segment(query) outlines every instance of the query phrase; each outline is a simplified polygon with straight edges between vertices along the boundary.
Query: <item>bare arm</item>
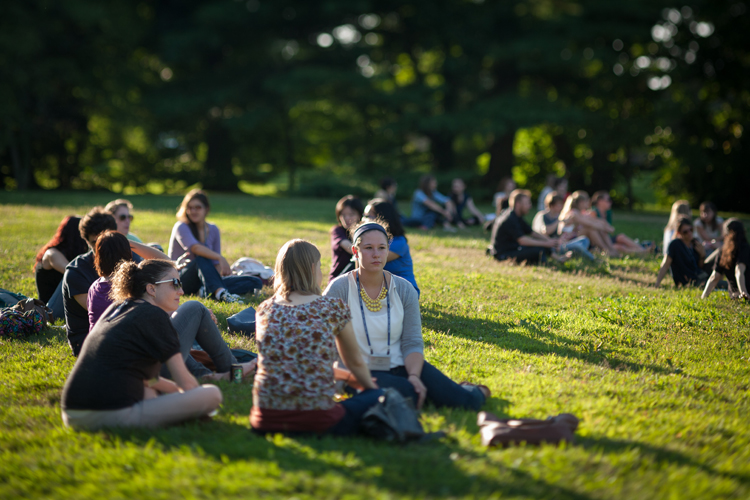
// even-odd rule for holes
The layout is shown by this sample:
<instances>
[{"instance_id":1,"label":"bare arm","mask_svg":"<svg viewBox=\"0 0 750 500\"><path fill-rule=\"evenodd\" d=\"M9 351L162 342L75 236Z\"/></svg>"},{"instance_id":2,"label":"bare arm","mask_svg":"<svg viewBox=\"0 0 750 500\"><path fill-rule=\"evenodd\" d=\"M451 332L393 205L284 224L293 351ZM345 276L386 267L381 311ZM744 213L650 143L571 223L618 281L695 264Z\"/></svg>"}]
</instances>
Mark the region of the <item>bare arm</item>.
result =
<instances>
[{"instance_id":1,"label":"bare arm","mask_svg":"<svg viewBox=\"0 0 750 500\"><path fill-rule=\"evenodd\" d=\"M739 298L746 297L748 296L745 279L745 273L746 267L744 263L738 263L735 267L735 277L740 295Z\"/></svg>"},{"instance_id":2,"label":"bare arm","mask_svg":"<svg viewBox=\"0 0 750 500\"><path fill-rule=\"evenodd\" d=\"M672 262L672 258L667 255L665 255L661 266L658 272L657 279L656 277L655 287L659 287L662 281L666 275L670 267Z\"/></svg>"},{"instance_id":3,"label":"bare arm","mask_svg":"<svg viewBox=\"0 0 750 500\"><path fill-rule=\"evenodd\" d=\"M442 214L449 218L451 217L450 210L444 209L441 205L434 201L430 199L425 199L423 203L424 205L432 210ZM446 208L448 205L446 203Z\"/></svg>"},{"instance_id":4,"label":"bare arm","mask_svg":"<svg viewBox=\"0 0 750 500\"><path fill-rule=\"evenodd\" d=\"M528 235L518 237L517 241L519 245L526 246L533 246L549 248L554 248L558 246L557 242L551 239L547 238L538 238ZM537 233L530 233L533 234L539 234Z\"/></svg>"},{"instance_id":5,"label":"bare arm","mask_svg":"<svg viewBox=\"0 0 750 500\"><path fill-rule=\"evenodd\" d=\"M86 310L88 310L87 303L87 293L82 294L74 295L73 298Z\"/></svg>"},{"instance_id":6,"label":"bare arm","mask_svg":"<svg viewBox=\"0 0 750 500\"><path fill-rule=\"evenodd\" d=\"M706 286L701 296L702 300L703 299L707 298L713 290L718 284L721 279L721 274L713 271L709 279L706 284Z\"/></svg>"},{"instance_id":7,"label":"bare arm","mask_svg":"<svg viewBox=\"0 0 750 500\"><path fill-rule=\"evenodd\" d=\"M193 389L199 387L198 382L188 370L180 353L177 353L167 360L166 364L177 386L184 391L188 391Z\"/></svg>"},{"instance_id":8,"label":"bare arm","mask_svg":"<svg viewBox=\"0 0 750 500\"><path fill-rule=\"evenodd\" d=\"M131 250L142 258L147 260L152 259L158 259L171 260L167 255L160 251L154 248L147 245L130 240L128 240Z\"/></svg>"},{"instance_id":9,"label":"bare arm","mask_svg":"<svg viewBox=\"0 0 750 500\"><path fill-rule=\"evenodd\" d=\"M149 388L153 389L162 393L171 393L180 392L180 389L175 382L171 381L160 376L155 379L147 381L145 381L144 385Z\"/></svg>"},{"instance_id":10,"label":"bare arm","mask_svg":"<svg viewBox=\"0 0 750 500\"><path fill-rule=\"evenodd\" d=\"M478 218L478 219L480 223L484 221L485 219L484 214L476 208L472 198L469 198L467 201L466 206L471 214Z\"/></svg>"},{"instance_id":11,"label":"bare arm","mask_svg":"<svg viewBox=\"0 0 750 500\"><path fill-rule=\"evenodd\" d=\"M61 273L65 274L65 269L69 262L67 258L56 248L48 248L42 258L42 265L43 269L53 269Z\"/></svg>"},{"instance_id":12,"label":"bare arm","mask_svg":"<svg viewBox=\"0 0 750 500\"><path fill-rule=\"evenodd\" d=\"M607 223L606 220L600 219L595 217L573 212L573 216L572 219L574 223L579 224L588 228L605 232L610 233L614 233L614 227Z\"/></svg>"},{"instance_id":13,"label":"bare arm","mask_svg":"<svg viewBox=\"0 0 750 500\"><path fill-rule=\"evenodd\" d=\"M352 247L353 246L351 241L347 239L340 242L339 241L339 246L345 251L350 254L353 254Z\"/></svg>"},{"instance_id":14,"label":"bare arm","mask_svg":"<svg viewBox=\"0 0 750 500\"><path fill-rule=\"evenodd\" d=\"M377 389L377 385L373 381L369 368L362 357L351 322L348 322L336 337L336 345L343 362L356 378L360 385L366 389Z\"/></svg>"}]
</instances>

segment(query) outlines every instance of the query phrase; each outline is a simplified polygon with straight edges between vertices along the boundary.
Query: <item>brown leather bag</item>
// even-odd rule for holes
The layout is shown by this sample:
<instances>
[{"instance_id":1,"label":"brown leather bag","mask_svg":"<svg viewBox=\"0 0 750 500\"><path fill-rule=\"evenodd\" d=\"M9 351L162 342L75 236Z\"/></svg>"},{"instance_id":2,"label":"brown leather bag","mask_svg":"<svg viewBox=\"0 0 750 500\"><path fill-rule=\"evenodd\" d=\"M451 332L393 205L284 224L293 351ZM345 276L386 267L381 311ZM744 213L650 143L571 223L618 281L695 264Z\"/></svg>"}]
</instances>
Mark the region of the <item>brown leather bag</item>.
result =
<instances>
[{"instance_id":1,"label":"brown leather bag","mask_svg":"<svg viewBox=\"0 0 750 500\"><path fill-rule=\"evenodd\" d=\"M49 323L53 323L54 321L53 311L47 307L45 303L38 299L32 298L27 298L16 303L12 308L13 309L23 313L34 311L38 312L44 322L43 326L45 326Z\"/></svg>"},{"instance_id":2,"label":"brown leather bag","mask_svg":"<svg viewBox=\"0 0 750 500\"><path fill-rule=\"evenodd\" d=\"M488 412L479 412L477 423L480 427L480 432L483 446L507 446L524 442L528 444L537 445L543 442L556 444L562 441L574 442L574 432L578 426L579 420L574 415L565 413L545 420L531 419L502 419Z\"/></svg>"}]
</instances>

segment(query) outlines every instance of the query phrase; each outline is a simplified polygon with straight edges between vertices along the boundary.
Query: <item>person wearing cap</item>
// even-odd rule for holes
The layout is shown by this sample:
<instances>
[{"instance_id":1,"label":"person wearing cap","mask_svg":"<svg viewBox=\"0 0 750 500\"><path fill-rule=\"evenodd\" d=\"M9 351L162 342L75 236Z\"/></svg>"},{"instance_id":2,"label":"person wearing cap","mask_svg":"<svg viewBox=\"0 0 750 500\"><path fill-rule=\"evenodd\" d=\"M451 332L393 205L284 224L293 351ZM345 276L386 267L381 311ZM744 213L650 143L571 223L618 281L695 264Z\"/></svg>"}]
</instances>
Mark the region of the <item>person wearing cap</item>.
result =
<instances>
[{"instance_id":1,"label":"person wearing cap","mask_svg":"<svg viewBox=\"0 0 750 500\"><path fill-rule=\"evenodd\" d=\"M393 387L406 397L412 398L419 409L426 400L437 406L479 410L491 393L486 386L466 383L457 384L424 359L424 345L417 291L407 280L383 270L388 258L391 237L386 223L381 220L360 223L352 233L353 251L359 268L337 278L328 285L324 295L342 299L351 309L352 323L360 350L380 388Z\"/></svg>"}]
</instances>

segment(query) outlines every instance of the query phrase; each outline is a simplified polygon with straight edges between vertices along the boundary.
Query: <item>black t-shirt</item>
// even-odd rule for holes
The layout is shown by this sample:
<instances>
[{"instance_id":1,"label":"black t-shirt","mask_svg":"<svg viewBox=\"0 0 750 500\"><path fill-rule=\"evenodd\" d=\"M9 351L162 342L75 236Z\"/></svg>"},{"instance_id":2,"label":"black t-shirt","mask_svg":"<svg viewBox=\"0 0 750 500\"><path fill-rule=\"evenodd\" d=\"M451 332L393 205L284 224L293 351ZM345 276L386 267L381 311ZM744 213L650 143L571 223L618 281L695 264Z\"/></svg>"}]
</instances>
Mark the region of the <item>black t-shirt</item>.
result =
<instances>
[{"instance_id":1,"label":"black t-shirt","mask_svg":"<svg viewBox=\"0 0 750 500\"><path fill-rule=\"evenodd\" d=\"M64 386L61 405L64 409L87 410L115 410L129 407L144 399L144 381L157 377L162 364L180 351L179 339L167 313L158 307L144 301L128 301L118 304L112 304L104 313L85 340L79 357ZM122 308L117 310L122 303Z\"/></svg>"},{"instance_id":2,"label":"black t-shirt","mask_svg":"<svg viewBox=\"0 0 750 500\"><path fill-rule=\"evenodd\" d=\"M88 311L76 301L74 295L87 294L90 286L99 277L94 267L94 257L93 250L89 252L77 257L67 265L63 281L62 289L66 324L67 338L75 356L77 356L89 329Z\"/></svg>"},{"instance_id":3,"label":"black t-shirt","mask_svg":"<svg viewBox=\"0 0 750 500\"><path fill-rule=\"evenodd\" d=\"M45 270L40 263L35 269L35 278L38 294L38 298L45 303L49 302L57 287L63 278L63 274L54 269Z\"/></svg>"},{"instance_id":4,"label":"black t-shirt","mask_svg":"<svg viewBox=\"0 0 750 500\"><path fill-rule=\"evenodd\" d=\"M672 260L670 267L674 281L676 285L683 285L694 284L697 282L699 270L697 263L699 259L694 249L689 247L680 239L676 238L668 245L667 254Z\"/></svg>"},{"instance_id":5,"label":"black t-shirt","mask_svg":"<svg viewBox=\"0 0 750 500\"><path fill-rule=\"evenodd\" d=\"M735 268L737 264L741 263L745 265L745 273L744 271L746 286L748 283L748 269L750 269L750 246L746 244L739 247L735 260L726 268L720 265L721 255L714 262L714 271L723 274L727 279L729 291L734 294L740 293L739 292L735 275Z\"/></svg>"},{"instance_id":6,"label":"black t-shirt","mask_svg":"<svg viewBox=\"0 0 750 500\"><path fill-rule=\"evenodd\" d=\"M523 219L516 214L514 210L508 208L500 214L494 222L492 236L493 247L495 255L501 255L506 252L517 250L520 245L517 240L521 237L530 234L532 230L531 226Z\"/></svg>"}]
</instances>

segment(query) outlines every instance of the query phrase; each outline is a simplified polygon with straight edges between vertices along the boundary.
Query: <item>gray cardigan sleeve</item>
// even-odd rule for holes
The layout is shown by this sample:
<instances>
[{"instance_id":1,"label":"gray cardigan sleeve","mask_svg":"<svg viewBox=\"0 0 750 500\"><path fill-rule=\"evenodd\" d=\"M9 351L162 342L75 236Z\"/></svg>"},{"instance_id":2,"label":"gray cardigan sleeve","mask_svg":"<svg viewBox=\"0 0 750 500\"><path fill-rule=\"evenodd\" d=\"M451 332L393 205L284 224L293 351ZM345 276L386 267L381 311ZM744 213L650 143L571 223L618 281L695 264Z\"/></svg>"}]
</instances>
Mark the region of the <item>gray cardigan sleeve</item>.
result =
<instances>
[{"instance_id":1,"label":"gray cardigan sleeve","mask_svg":"<svg viewBox=\"0 0 750 500\"><path fill-rule=\"evenodd\" d=\"M411 283L400 277L392 275L392 286L395 285L402 303L404 311L403 327L401 339L401 351L404 359L410 354L416 352L424 354L424 344L421 327L421 315L419 307L417 292ZM347 275L346 274L337 278L329 284L324 293L325 296L335 297L343 300L348 303L348 297L349 287Z\"/></svg>"}]
</instances>

